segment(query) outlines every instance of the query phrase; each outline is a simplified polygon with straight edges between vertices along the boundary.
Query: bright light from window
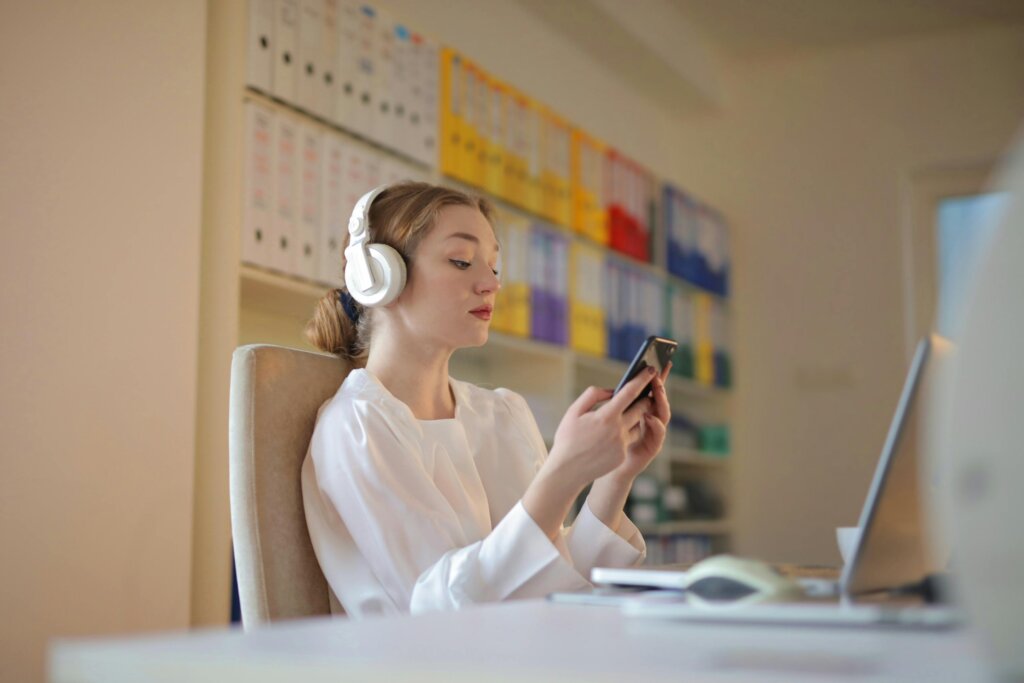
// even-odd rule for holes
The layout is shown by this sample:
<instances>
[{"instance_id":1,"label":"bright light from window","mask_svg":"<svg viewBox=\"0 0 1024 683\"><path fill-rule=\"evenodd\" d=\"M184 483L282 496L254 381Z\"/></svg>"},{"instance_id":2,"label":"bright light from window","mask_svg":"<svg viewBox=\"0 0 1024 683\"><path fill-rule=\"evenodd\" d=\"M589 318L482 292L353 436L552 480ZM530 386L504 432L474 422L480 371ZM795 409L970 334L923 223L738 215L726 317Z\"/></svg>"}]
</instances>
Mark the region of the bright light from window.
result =
<instances>
[{"instance_id":1,"label":"bright light from window","mask_svg":"<svg viewBox=\"0 0 1024 683\"><path fill-rule=\"evenodd\" d=\"M937 332L949 338L957 339L975 270L980 264L992 239L1008 200L1008 194L1003 192L944 199L939 204L937 229L939 289L938 298Z\"/></svg>"}]
</instances>

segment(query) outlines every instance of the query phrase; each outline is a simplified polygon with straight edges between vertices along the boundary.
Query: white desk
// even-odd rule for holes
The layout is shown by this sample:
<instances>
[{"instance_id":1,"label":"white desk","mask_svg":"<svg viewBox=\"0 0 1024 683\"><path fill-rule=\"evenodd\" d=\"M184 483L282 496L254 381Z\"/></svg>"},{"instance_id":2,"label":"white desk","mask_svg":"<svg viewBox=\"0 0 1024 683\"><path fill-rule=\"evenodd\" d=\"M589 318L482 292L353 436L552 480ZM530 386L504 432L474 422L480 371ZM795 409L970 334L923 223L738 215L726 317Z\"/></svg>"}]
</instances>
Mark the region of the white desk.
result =
<instances>
[{"instance_id":1,"label":"white desk","mask_svg":"<svg viewBox=\"0 0 1024 683\"><path fill-rule=\"evenodd\" d=\"M616 607L578 606L532 601L478 607L454 613L370 620L319 619L291 622L246 634L235 628L113 640L57 641L50 653L50 679L55 683L188 682L203 683L228 681L310 683L348 681L574 681L628 683L663 681L784 681L788 683L885 681L966 683L986 680L978 650L966 630L924 632L838 628L793 628L689 624L622 617Z\"/></svg>"}]
</instances>

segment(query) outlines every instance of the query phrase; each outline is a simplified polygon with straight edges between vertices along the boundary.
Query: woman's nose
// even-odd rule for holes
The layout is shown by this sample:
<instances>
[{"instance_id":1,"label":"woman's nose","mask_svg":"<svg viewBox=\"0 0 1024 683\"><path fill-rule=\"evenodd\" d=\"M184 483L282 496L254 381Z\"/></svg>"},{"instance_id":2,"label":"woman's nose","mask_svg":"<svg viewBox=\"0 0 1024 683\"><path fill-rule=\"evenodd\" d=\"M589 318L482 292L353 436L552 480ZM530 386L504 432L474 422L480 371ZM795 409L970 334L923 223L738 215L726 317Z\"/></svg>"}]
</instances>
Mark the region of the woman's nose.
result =
<instances>
[{"instance_id":1,"label":"woman's nose","mask_svg":"<svg viewBox=\"0 0 1024 683\"><path fill-rule=\"evenodd\" d=\"M501 285L500 279L492 271L488 270L488 274L477 283L477 294L493 293L500 289Z\"/></svg>"}]
</instances>

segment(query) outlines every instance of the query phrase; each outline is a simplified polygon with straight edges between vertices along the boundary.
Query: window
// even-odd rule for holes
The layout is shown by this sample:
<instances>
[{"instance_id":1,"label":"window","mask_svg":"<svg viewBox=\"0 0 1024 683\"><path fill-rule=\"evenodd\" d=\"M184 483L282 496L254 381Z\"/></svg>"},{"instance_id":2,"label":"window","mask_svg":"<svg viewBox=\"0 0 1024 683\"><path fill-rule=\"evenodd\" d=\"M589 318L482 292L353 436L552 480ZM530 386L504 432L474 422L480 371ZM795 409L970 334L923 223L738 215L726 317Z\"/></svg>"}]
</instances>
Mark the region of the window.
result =
<instances>
[{"instance_id":1,"label":"window","mask_svg":"<svg viewBox=\"0 0 1024 683\"><path fill-rule=\"evenodd\" d=\"M947 198L939 201L937 212L936 227L938 290L936 317L936 331L947 338L956 339L963 321L964 309L970 293L970 285L992 239L1008 200L1008 192L993 192L988 193Z\"/></svg>"}]
</instances>

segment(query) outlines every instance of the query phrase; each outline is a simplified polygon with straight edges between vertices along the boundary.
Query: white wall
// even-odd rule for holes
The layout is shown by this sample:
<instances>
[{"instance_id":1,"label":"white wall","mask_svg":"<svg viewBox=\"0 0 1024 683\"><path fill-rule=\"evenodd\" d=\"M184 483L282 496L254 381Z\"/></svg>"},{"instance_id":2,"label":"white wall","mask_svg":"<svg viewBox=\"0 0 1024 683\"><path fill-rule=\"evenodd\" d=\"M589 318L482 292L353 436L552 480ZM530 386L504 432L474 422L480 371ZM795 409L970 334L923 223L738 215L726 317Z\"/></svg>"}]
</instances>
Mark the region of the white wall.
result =
<instances>
[{"instance_id":1,"label":"white wall","mask_svg":"<svg viewBox=\"0 0 1024 683\"><path fill-rule=\"evenodd\" d=\"M194 443L205 2L160 0L68 2L49 1L5 3L0 13L0 160L0 218L4 243L0 253L0 378L0 579L0 680L42 681L44 644L53 636L180 628L188 625L192 477Z\"/></svg>"},{"instance_id":2,"label":"white wall","mask_svg":"<svg viewBox=\"0 0 1024 683\"><path fill-rule=\"evenodd\" d=\"M734 66L728 75L729 103L720 115L681 122L676 140L677 179L724 209L734 228L738 462L736 488L739 522L739 551L789 562L838 562L833 527L855 524L909 362L905 349L901 219L908 197L900 194L904 181L921 169L997 158L1024 117L1024 29L977 31L842 50L799 60Z\"/></svg>"}]
</instances>

